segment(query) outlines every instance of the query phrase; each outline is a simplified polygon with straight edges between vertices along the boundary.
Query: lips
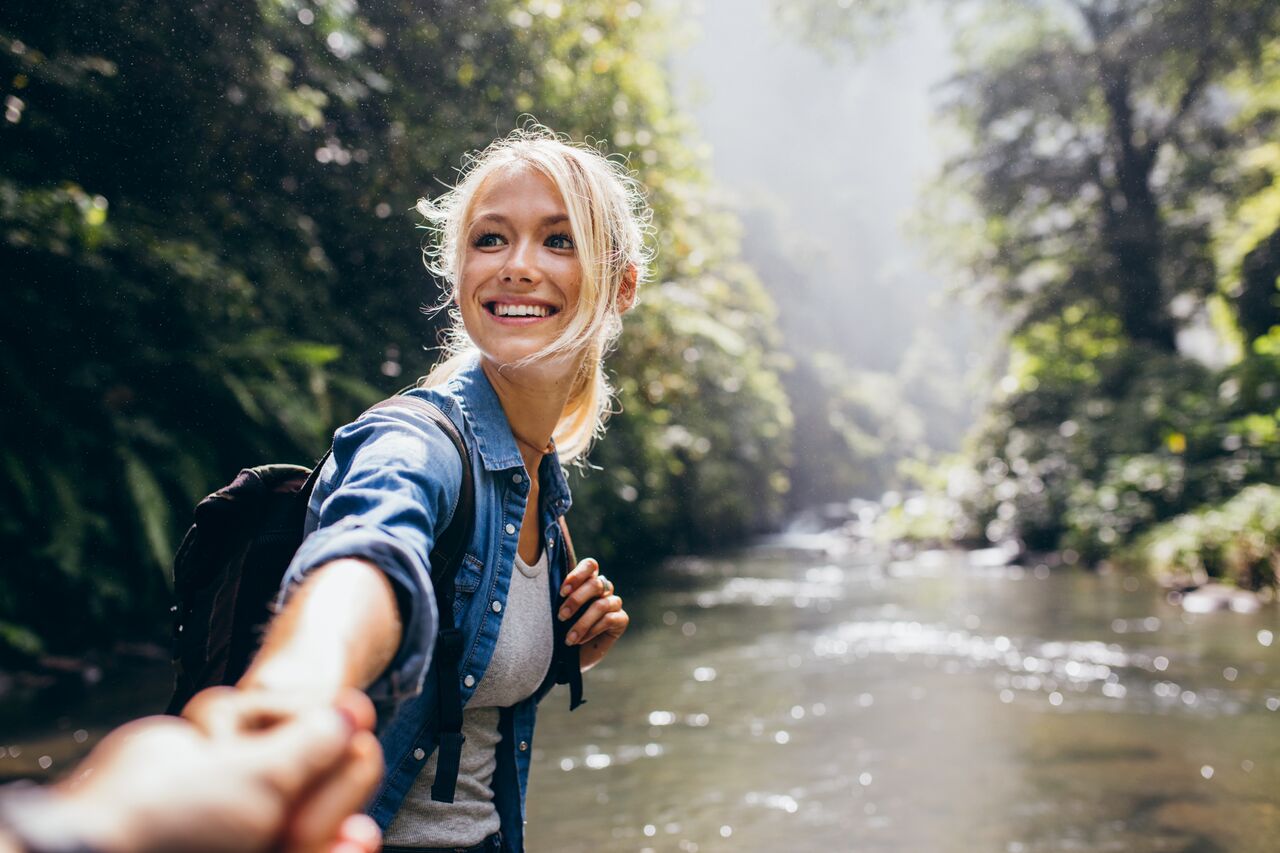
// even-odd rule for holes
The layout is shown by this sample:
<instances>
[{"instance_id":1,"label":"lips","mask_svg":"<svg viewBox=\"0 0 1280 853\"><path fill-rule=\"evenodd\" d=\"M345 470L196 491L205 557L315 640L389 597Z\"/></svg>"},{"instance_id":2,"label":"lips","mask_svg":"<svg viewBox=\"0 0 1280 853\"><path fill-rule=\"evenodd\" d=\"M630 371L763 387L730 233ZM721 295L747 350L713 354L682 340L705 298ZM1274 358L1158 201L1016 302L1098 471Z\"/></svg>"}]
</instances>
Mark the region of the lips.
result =
<instances>
[{"instance_id":1,"label":"lips","mask_svg":"<svg viewBox=\"0 0 1280 853\"><path fill-rule=\"evenodd\" d=\"M522 300L505 299L483 302L484 308L491 317L505 324L517 324L526 325L553 316L560 312L557 308L549 303L533 300Z\"/></svg>"}]
</instances>

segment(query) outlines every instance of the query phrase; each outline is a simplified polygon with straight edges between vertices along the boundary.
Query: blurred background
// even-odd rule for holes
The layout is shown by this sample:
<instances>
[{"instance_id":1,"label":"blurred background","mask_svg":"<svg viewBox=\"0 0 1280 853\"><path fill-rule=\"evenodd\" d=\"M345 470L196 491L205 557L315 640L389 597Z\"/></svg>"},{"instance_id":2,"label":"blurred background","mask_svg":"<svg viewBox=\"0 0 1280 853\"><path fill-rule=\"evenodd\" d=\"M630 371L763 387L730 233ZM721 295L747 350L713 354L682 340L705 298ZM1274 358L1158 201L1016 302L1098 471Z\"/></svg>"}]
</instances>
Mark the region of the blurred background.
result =
<instances>
[{"instance_id":1,"label":"blurred background","mask_svg":"<svg viewBox=\"0 0 1280 853\"><path fill-rule=\"evenodd\" d=\"M1280 619L1274 599L1280 539L1280 10L1273 0L489 0L233 0L183 3L16 0L0 8L0 395L0 778L57 777L110 726L165 705L172 555L198 499L250 464L318 459L336 426L428 371L435 358L438 288L422 267L414 202L452 183L462 158L529 116L623 155L651 193L658 266L611 362L622 406L586 469L573 471L575 538L628 592L632 632L588 682L589 705L568 718L557 693L545 706L530 798L531 850L1271 851L1280 825Z\"/></svg>"}]
</instances>

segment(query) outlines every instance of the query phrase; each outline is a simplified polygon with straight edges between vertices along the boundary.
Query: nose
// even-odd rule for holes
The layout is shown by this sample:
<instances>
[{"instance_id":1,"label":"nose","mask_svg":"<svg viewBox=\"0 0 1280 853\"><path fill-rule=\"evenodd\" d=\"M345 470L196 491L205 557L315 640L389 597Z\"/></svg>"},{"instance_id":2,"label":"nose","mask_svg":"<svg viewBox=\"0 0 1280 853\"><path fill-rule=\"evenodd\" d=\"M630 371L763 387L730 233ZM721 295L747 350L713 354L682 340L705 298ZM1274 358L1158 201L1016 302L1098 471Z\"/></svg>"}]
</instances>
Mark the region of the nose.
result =
<instances>
[{"instance_id":1,"label":"nose","mask_svg":"<svg viewBox=\"0 0 1280 853\"><path fill-rule=\"evenodd\" d=\"M538 283L539 273L536 262L536 253L537 247L531 240L520 240L513 243L502 272L502 279L505 283L530 285Z\"/></svg>"}]
</instances>

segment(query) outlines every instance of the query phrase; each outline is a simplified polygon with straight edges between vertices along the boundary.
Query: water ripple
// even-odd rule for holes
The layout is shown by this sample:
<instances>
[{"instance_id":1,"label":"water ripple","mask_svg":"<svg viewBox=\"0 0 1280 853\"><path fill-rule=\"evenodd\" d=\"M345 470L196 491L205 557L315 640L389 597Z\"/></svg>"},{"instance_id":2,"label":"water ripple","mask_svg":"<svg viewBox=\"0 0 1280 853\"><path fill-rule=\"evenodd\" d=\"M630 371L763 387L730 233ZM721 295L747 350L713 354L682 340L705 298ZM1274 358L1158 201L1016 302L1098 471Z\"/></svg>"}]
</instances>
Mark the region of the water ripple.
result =
<instances>
[{"instance_id":1,"label":"water ripple","mask_svg":"<svg viewBox=\"0 0 1280 853\"><path fill-rule=\"evenodd\" d=\"M1168 656L1145 650L1126 650L1118 644L1098 641L1018 640L1005 635L986 636L962 629L905 620L869 620L844 623L813 638L811 648L816 659L858 659L873 655L888 655L901 659L917 657L948 674L991 668L1003 670L996 683L1002 702L1012 702L1017 691L1045 694L1051 707L1062 707L1067 696L1096 690L1105 700L1137 700L1133 684L1123 684L1122 675L1142 683L1141 695L1158 710L1198 710L1213 713L1239 713L1249 705L1239 695L1217 689L1206 689L1197 693L1165 679L1146 680L1170 668ZM1125 628L1137 632L1155 630L1154 619L1142 619Z\"/></svg>"}]
</instances>

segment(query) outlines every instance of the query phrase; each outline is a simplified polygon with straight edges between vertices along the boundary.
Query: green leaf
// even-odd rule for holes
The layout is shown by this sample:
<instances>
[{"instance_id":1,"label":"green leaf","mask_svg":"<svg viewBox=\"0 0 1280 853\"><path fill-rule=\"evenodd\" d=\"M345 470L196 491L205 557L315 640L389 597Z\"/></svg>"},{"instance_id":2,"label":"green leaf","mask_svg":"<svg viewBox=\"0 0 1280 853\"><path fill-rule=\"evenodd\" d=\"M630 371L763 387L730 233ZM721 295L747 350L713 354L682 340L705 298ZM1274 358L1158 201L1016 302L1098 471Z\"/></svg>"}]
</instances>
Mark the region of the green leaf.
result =
<instances>
[{"instance_id":1,"label":"green leaf","mask_svg":"<svg viewBox=\"0 0 1280 853\"><path fill-rule=\"evenodd\" d=\"M132 452L122 447L120 453L124 466L125 482L136 512L143 536L152 558L162 570L167 584L172 586L172 575L171 560L173 554L169 534L171 519L170 510L159 482L148 466Z\"/></svg>"}]
</instances>

